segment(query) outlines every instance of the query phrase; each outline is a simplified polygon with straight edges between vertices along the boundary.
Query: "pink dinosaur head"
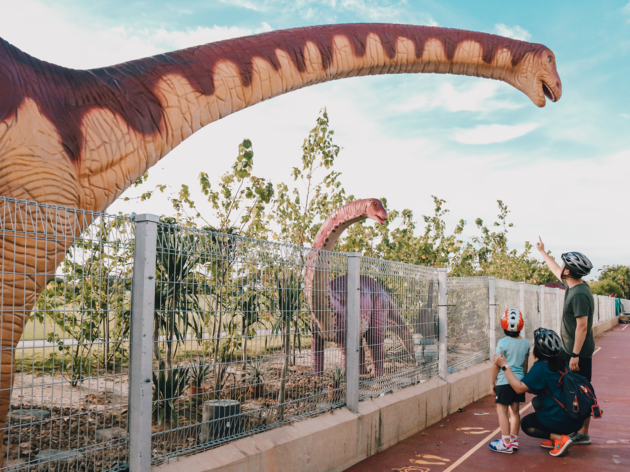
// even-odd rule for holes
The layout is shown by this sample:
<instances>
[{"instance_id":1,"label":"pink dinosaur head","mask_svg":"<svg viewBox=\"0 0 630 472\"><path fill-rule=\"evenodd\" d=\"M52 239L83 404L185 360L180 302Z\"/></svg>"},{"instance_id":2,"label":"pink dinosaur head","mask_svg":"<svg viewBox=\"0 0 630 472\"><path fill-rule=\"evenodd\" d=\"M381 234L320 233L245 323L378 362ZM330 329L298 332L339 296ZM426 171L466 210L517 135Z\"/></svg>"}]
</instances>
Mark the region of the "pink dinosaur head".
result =
<instances>
[{"instance_id":1,"label":"pink dinosaur head","mask_svg":"<svg viewBox=\"0 0 630 472\"><path fill-rule=\"evenodd\" d=\"M375 221L380 224L384 224L388 220L388 216L386 211L382 203L379 199L372 198L366 200L367 209L366 209L367 217Z\"/></svg>"},{"instance_id":2,"label":"pink dinosaur head","mask_svg":"<svg viewBox=\"0 0 630 472\"><path fill-rule=\"evenodd\" d=\"M514 69L512 74L505 75L506 81L525 93L537 107L544 107L546 102L546 98L554 102L558 101L562 94L562 84L556 68L556 61L554 53L549 49L542 45L535 45L536 47L526 53L520 62Z\"/></svg>"}]
</instances>

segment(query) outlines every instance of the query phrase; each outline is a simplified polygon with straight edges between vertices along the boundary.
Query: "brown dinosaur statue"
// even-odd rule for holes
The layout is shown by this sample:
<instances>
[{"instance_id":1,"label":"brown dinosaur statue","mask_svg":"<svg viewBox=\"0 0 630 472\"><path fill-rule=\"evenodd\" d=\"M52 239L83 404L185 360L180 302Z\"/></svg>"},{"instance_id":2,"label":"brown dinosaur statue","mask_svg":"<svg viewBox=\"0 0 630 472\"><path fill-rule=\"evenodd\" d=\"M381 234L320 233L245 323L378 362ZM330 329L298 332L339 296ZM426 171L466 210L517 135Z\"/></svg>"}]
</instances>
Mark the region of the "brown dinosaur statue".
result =
<instances>
[{"instance_id":1,"label":"brown dinosaur statue","mask_svg":"<svg viewBox=\"0 0 630 472\"><path fill-rule=\"evenodd\" d=\"M337 242L345 230L351 225L369 218L382 225L389 217L381 201L374 198L352 201L335 210L324 222L318 232L313 244L313 250L309 255L305 275L305 291L308 304L313 316L311 325L312 329L312 361L314 374L322 374L324 370L324 341L336 342L341 350L342 366L345 362L347 315L347 275L342 275L330 281L330 261L326 253L319 250L333 251ZM390 294L372 277L363 275L359 277L360 303L360 338L364 337L371 355L374 377L384 374L384 345L386 330L390 329L400 340L408 355L414 359L414 346L411 333L406 322L396 306ZM363 343L361 343L359 360L360 374L366 374L365 353ZM332 324L327 326L328 320L332 320Z\"/></svg>"},{"instance_id":2,"label":"brown dinosaur statue","mask_svg":"<svg viewBox=\"0 0 630 472\"><path fill-rule=\"evenodd\" d=\"M502 80L522 91L539 107L545 106L545 96L555 102L561 95L561 83L556 70L555 56L547 47L488 34L434 27L382 24L348 24L299 28L222 41L93 70L73 70L39 60L0 40L0 195L95 211L104 211L142 174L193 133L208 124L258 102L316 83L355 76L402 73L449 73ZM24 237L23 229L35 231L27 221L21 229L4 219L2 241L2 309L0 376L0 428L4 427L9 404L13 373L13 352L37 296L73 241L73 237L42 239ZM67 217L48 222L57 233L80 235L83 220Z\"/></svg>"}]
</instances>

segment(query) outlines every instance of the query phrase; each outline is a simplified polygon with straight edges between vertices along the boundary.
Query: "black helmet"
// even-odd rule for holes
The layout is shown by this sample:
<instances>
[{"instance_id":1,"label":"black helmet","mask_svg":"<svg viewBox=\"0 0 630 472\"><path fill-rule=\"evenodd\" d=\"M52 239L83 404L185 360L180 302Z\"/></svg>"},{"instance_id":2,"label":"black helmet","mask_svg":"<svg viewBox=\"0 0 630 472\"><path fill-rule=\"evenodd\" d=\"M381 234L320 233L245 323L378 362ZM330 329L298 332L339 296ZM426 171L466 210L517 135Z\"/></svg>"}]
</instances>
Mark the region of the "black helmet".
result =
<instances>
[{"instance_id":1,"label":"black helmet","mask_svg":"<svg viewBox=\"0 0 630 472\"><path fill-rule=\"evenodd\" d=\"M589 274L593 267L592 263L590 261L586 256L581 253L577 252L570 252L562 254L561 258L565 264L566 268L570 270L571 275L577 278L581 278Z\"/></svg>"},{"instance_id":2,"label":"black helmet","mask_svg":"<svg viewBox=\"0 0 630 472\"><path fill-rule=\"evenodd\" d=\"M555 331L540 327L534 333L534 345L537 347L540 354L546 357L555 357L559 355L561 351L562 343L560 336Z\"/></svg>"}]
</instances>

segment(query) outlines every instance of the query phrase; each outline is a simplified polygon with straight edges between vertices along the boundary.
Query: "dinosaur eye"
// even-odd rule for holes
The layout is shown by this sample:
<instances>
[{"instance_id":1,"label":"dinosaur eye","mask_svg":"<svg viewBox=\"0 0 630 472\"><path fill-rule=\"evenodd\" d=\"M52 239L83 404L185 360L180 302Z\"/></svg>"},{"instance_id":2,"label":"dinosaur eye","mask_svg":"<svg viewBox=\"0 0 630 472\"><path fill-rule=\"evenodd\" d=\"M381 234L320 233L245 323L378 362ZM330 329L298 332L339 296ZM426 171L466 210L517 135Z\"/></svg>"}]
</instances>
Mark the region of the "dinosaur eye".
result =
<instances>
[{"instance_id":1,"label":"dinosaur eye","mask_svg":"<svg viewBox=\"0 0 630 472\"><path fill-rule=\"evenodd\" d=\"M548 56L548 62L552 62L552 56Z\"/></svg>"}]
</instances>

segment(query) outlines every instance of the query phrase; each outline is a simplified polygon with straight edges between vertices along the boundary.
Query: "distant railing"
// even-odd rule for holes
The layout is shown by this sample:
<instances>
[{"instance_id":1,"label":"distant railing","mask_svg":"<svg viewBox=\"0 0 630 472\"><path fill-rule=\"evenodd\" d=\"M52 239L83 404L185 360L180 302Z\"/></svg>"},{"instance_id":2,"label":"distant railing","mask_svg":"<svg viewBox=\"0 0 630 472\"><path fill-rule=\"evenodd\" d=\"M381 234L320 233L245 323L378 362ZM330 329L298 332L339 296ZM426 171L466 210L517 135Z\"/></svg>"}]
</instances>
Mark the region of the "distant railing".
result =
<instances>
[{"instance_id":1,"label":"distant railing","mask_svg":"<svg viewBox=\"0 0 630 472\"><path fill-rule=\"evenodd\" d=\"M13 279L13 293L4 282L2 300L15 300L17 291L32 278L46 280L28 317L23 336L12 337L13 373L9 418L3 430L8 470L75 470L147 472L154 465L343 406L358 412L358 402L460 370L488 359L502 335L499 318L507 308L518 307L525 315L525 337L530 340L539 325L559 330L564 291L485 277L447 278L445 270L366 258L353 254L328 252L162 223L155 215L139 215L135 219L0 198L3 248L22 248L11 257L33 258L28 248L39 247L37 271L33 274L3 265L3 280ZM595 324L615 317L615 299L596 296ZM630 312L630 301L623 301L626 310Z\"/></svg>"}]
</instances>

